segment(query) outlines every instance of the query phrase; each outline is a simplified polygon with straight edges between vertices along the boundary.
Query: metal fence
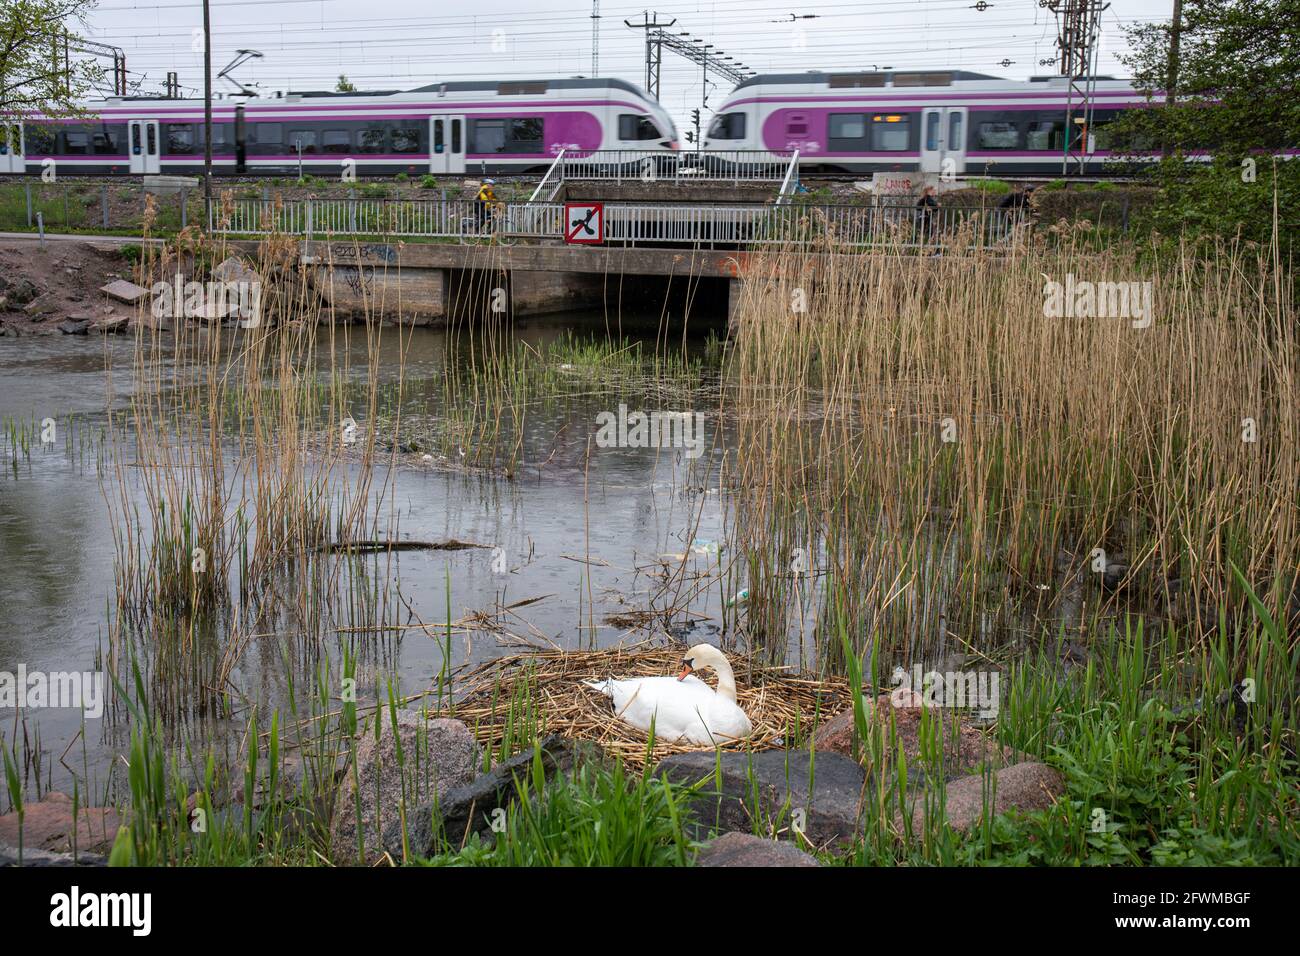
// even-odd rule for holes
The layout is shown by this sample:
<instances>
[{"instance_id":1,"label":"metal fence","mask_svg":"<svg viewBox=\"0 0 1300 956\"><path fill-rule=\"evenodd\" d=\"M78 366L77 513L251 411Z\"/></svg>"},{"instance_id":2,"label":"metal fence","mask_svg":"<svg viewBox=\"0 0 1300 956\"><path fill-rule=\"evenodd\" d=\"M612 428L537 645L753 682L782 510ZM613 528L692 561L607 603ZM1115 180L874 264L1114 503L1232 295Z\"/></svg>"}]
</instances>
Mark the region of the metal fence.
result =
<instances>
[{"instance_id":1,"label":"metal fence","mask_svg":"<svg viewBox=\"0 0 1300 956\"><path fill-rule=\"evenodd\" d=\"M912 205L756 205L608 204L604 204L604 242L643 246L684 244L718 246L833 243L859 247L886 242L919 245L958 241L968 245L993 246L1006 242L1023 217L1017 210L949 206L925 212ZM225 202L214 209L212 228L218 232L249 235L276 233L311 237L346 236L446 239L464 242L534 240L564 240L564 203L549 202L498 204L489 209L471 200L334 200L276 201L243 199Z\"/></svg>"},{"instance_id":2,"label":"metal fence","mask_svg":"<svg viewBox=\"0 0 1300 956\"><path fill-rule=\"evenodd\" d=\"M666 182L782 183L791 165L793 151L746 150L715 150L687 152L672 152L641 150L599 150L595 151L564 151L557 160L565 180L620 182Z\"/></svg>"}]
</instances>

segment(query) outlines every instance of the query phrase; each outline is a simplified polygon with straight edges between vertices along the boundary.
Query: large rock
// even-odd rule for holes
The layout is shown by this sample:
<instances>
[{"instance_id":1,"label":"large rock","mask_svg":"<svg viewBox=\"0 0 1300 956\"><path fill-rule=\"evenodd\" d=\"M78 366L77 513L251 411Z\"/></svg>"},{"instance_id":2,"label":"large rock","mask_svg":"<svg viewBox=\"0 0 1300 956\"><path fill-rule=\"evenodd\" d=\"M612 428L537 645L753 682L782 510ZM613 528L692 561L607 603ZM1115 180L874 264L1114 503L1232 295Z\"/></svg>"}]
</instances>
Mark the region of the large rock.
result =
<instances>
[{"instance_id":1,"label":"large rock","mask_svg":"<svg viewBox=\"0 0 1300 956\"><path fill-rule=\"evenodd\" d=\"M92 322L89 326L89 330L104 334L115 334L125 332L128 324L128 316L111 313Z\"/></svg>"},{"instance_id":2,"label":"large rock","mask_svg":"<svg viewBox=\"0 0 1300 956\"><path fill-rule=\"evenodd\" d=\"M441 844L437 830L448 844L459 848L474 833L487 833L491 829L495 810L513 805L517 795L515 779L533 773L534 748L529 748L498 764L469 783L450 790L435 803L430 800L407 814L407 846L413 855L425 858L438 852ZM582 763L598 763L604 758L601 749L594 743L569 740L559 735L551 735L537 744L547 780L556 773L568 771ZM397 860L402 858L403 846L400 819L392 819L385 827L383 843L386 850Z\"/></svg>"},{"instance_id":3,"label":"large rock","mask_svg":"<svg viewBox=\"0 0 1300 956\"><path fill-rule=\"evenodd\" d=\"M946 785L945 808L946 823L964 833L979 821L986 807L986 789L993 792L993 813L1000 814L1014 810L1024 812L1050 808L1065 791L1065 781L1060 773L1047 765L1036 762L1023 762L998 770L986 784L984 774L976 774L952 781ZM919 832L924 823L924 803L918 799L912 814L914 832Z\"/></svg>"},{"instance_id":4,"label":"large rock","mask_svg":"<svg viewBox=\"0 0 1300 956\"><path fill-rule=\"evenodd\" d=\"M74 857L72 853L58 853L24 846L21 856L21 864L24 868L31 867L103 867L107 865L107 858L101 854L79 853ZM20 857L17 847L0 844L0 868L17 867L20 863Z\"/></svg>"},{"instance_id":5,"label":"large rock","mask_svg":"<svg viewBox=\"0 0 1300 956\"><path fill-rule=\"evenodd\" d=\"M415 712L400 711L396 717L406 769L398 765L391 717L386 709L376 716L381 729L377 743L372 724L358 742L355 757L355 785L353 767L348 766L338 793L331 824L332 853L337 863L358 863L357 793L359 788L361 841L367 863L381 857L383 828L400 819L403 794L408 819L426 802L444 797L448 792L473 780L479 761L479 747L463 722L447 718L426 721Z\"/></svg>"},{"instance_id":6,"label":"large rock","mask_svg":"<svg viewBox=\"0 0 1300 956\"><path fill-rule=\"evenodd\" d=\"M117 279L100 288L102 292L110 298L127 304L134 305L149 296L149 290L132 282L122 279Z\"/></svg>"},{"instance_id":7,"label":"large rock","mask_svg":"<svg viewBox=\"0 0 1300 956\"><path fill-rule=\"evenodd\" d=\"M1000 745L972 724L969 716L941 708L931 708L931 715L944 721L941 736L943 743L943 778L950 780L965 776L986 765L992 770L1014 764L1018 757L1013 750ZM882 694L867 703L867 723L878 726L892 717L897 739L910 769L922 770L920 731L923 709L919 696L906 690L892 694ZM830 752L852 757L855 732L854 712L851 706L817 728L813 736L813 748L820 753ZM883 724L884 740L893 753L895 747L888 722ZM858 758L865 762L869 757L867 750L859 741ZM912 774L910 778L920 780L920 774ZM954 719L958 722L955 732L952 726Z\"/></svg>"},{"instance_id":8,"label":"large rock","mask_svg":"<svg viewBox=\"0 0 1300 956\"><path fill-rule=\"evenodd\" d=\"M802 819L802 830L808 841L819 847L835 848L854 839L858 826L865 775L858 763L839 754L802 751L769 750L755 753L723 752L720 756L720 780L714 775L718 764L713 750L671 755L659 763L655 772L675 783L689 785L704 781L701 789L690 805L690 818L686 823L697 838L711 830L751 832L781 818L783 835Z\"/></svg>"},{"instance_id":9,"label":"large rock","mask_svg":"<svg viewBox=\"0 0 1300 956\"><path fill-rule=\"evenodd\" d=\"M695 864L702 867L816 867L820 865L815 858L789 843L738 832L729 832L713 840L702 849L697 856Z\"/></svg>"},{"instance_id":10,"label":"large rock","mask_svg":"<svg viewBox=\"0 0 1300 956\"><path fill-rule=\"evenodd\" d=\"M52 792L39 802L26 804L22 830L23 847L59 853L71 852L74 828L72 798L60 792ZM115 809L80 806L77 815L76 840L78 853L107 853L111 848L122 819ZM19 825L17 812L0 816L0 842L15 847L19 844Z\"/></svg>"},{"instance_id":11,"label":"large rock","mask_svg":"<svg viewBox=\"0 0 1300 956\"><path fill-rule=\"evenodd\" d=\"M212 269L212 279L224 282L247 282L251 283L260 281L260 276L241 259L231 255Z\"/></svg>"}]
</instances>

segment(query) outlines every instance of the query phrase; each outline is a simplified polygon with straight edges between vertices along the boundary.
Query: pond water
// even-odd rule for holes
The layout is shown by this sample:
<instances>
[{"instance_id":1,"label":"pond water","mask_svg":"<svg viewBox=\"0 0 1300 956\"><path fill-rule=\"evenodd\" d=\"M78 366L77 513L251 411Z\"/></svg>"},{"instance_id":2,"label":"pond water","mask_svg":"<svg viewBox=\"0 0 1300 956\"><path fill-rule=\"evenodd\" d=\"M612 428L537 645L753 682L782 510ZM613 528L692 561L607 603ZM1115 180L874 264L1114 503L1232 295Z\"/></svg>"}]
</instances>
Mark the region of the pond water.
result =
<instances>
[{"instance_id":1,"label":"pond water","mask_svg":"<svg viewBox=\"0 0 1300 956\"><path fill-rule=\"evenodd\" d=\"M244 728L250 706L282 707L290 667L300 687L323 651L336 660L345 641L362 656L361 687L392 680L408 695L428 688L443 668L448 644L453 668L530 646L572 648L634 641L673 626L677 636L718 635L727 595L711 545L725 536L714 410L701 405L709 393L696 390L692 412L704 411L705 435L698 458L681 449L600 447L596 441L599 413L618 410L610 394L585 382L582 369L568 368L576 382L561 402L536 403L521 430L519 464L512 476L462 467L453 454L402 453L391 470L386 456L376 464L376 484L388 479L383 505L403 541L468 542L484 547L414 551L352 560L390 600L388 619L406 630L348 632L361 622L345 606L316 637L315 655L285 651L298 643L294 635L263 633L249 638L227 678L229 727ZM131 403L133 338L8 338L0 348L0 421L36 427L47 417L76 434L21 454L5 448L0 487L0 672L100 671L115 611L115 548L110 503L119 482L102 451L109 410L125 410ZM106 786L105 770L121 740L110 719L86 720L73 709L0 710L5 740L23 739L41 755L39 787L67 788L74 773L93 793ZM439 417L446 365L458 348L445 332L416 329L405 346L404 435ZM530 600L499 618L501 630L419 628ZM537 349L582 317L561 317L554 323L516 333ZM391 382L397 374L399 335L386 333L379 352L380 377ZM194 359L181 354L169 360L178 369ZM126 482L139 494L134 474Z\"/></svg>"}]
</instances>

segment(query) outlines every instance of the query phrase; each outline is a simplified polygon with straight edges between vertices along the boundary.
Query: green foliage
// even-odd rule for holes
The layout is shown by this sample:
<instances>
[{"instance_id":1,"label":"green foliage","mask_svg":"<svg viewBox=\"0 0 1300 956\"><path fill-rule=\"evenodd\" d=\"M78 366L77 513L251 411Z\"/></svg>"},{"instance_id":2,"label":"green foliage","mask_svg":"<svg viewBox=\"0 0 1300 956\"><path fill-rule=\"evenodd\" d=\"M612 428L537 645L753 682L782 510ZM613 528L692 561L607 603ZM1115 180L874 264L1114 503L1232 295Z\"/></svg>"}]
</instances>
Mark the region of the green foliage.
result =
<instances>
[{"instance_id":1,"label":"green foliage","mask_svg":"<svg viewBox=\"0 0 1300 956\"><path fill-rule=\"evenodd\" d=\"M335 91L342 93L352 93L357 91L356 87L345 74L340 74L335 86Z\"/></svg>"},{"instance_id":2,"label":"green foliage","mask_svg":"<svg viewBox=\"0 0 1300 956\"><path fill-rule=\"evenodd\" d=\"M76 24L85 24L88 13L96 5L90 0L8 0L0 5L0 69L0 117L24 113L40 113L53 118L82 115L77 103L88 96L95 85L103 79L104 70L93 58L73 52L66 71L61 58L51 58L52 24L70 30L71 50L76 51Z\"/></svg>"},{"instance_id":3,"label":"green foliage","mask_svg":"<svg viewBox=\"0 0 1300 956\"><path fill-rule=\"evenodd\" d=\"M1133 69L1136 85L1148 95L1150 108L1129 110L1106 128L1113 151L1135 153L1159 149L1163 160L1143 170L1163 189L1150 223L1159 230L1213 233L1267 241L1273 230L1273 204L1276 196L1284 244L1296 234L1295 203L1300 196L1300 168L1292 161L1273 165L1272 153L1300 143L1300 100L1295 91L1295 77L1300 74L1300 46L1294 40L1295 25L1300 21L1300 0L1185 0L1176 69L1172 56L1172 29L1169 23L1143 23L1128 32L1133 53L1125 61ZM1243 162L1253 158L1258 168L1252 180L1243 173ZM1209 164L1195 159L1209 152Z\"/></svg>"},{"instance_id":4,"label":"green foliage","mask_svg":"<svg viewBox=\"0 0 1300 956\"><path fill-rule=\"evenodd\" d=\"M420 179L420 187L424 189L432 189L437 187L437 178L431 174L424 174Z\"/></svg>"},{"instance_id":5,"label":"green foliage","mask_svg":"<svg viewBox=\"0 0 1300 956\"><path fill-rule=\"evenodd\" d=\"M586 764L571 774L547 783L539 752L535 754L532 773L516 780L518 800L507 812L505 829L490 842L472 838L464 849L430 858L424 865L445 866L684 866L691 858L692 845L681 830L679 802L684 791L655 776L628 777L619 766L595 769Z\"/></svg>"}]
</instances>

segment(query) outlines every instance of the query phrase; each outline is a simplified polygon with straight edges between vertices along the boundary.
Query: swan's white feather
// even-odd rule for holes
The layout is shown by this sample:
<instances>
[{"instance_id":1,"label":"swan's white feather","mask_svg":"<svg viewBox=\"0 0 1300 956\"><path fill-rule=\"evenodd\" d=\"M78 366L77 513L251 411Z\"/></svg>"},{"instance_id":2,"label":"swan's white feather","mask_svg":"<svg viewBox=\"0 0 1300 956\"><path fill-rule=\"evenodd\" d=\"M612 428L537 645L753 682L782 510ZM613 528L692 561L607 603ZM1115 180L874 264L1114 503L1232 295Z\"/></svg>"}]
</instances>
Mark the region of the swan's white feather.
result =
<instances>
[{"instance_id":1,"label":"swan's white feather","mask_svg":"<svg viewBox=\"0 0 1300 956\"><path fill-rule=\"evenodd\" d=\"M682 680L667 676L585 682L612 699L616 716L638 729L648 732L653 718L656 738L670 742L687 741L701 745L712 746L748 736L752 730L751 721L737 705L716 693L710 686L692 675Z\"/></svg>"}]
</instances>

